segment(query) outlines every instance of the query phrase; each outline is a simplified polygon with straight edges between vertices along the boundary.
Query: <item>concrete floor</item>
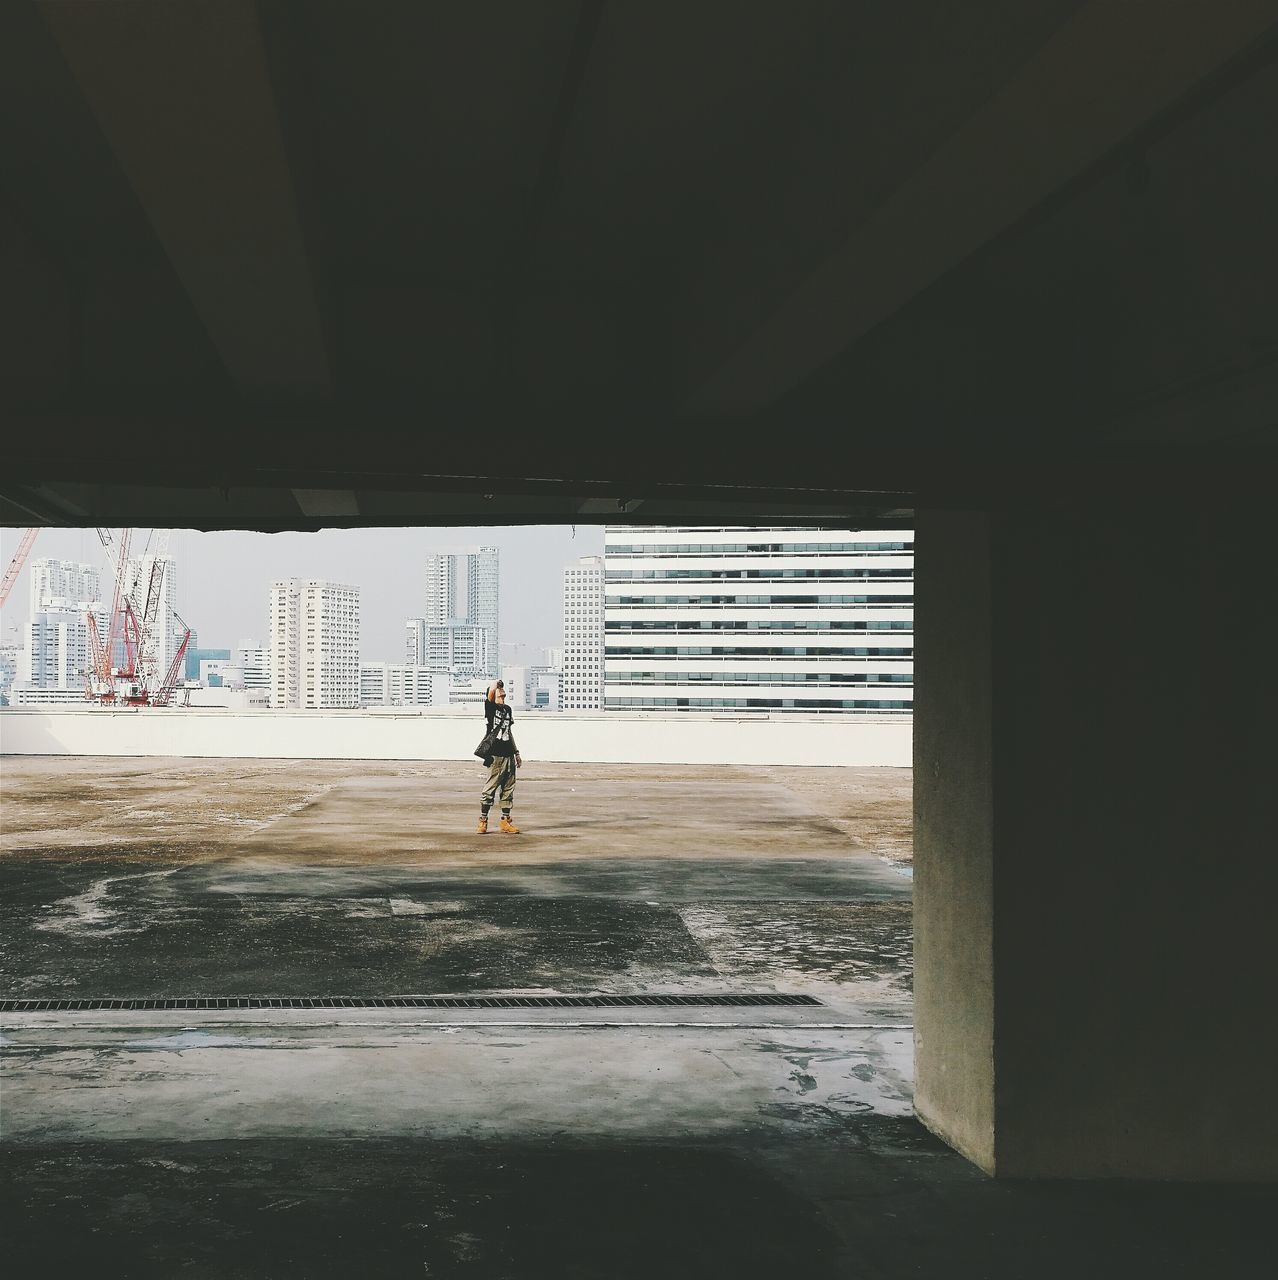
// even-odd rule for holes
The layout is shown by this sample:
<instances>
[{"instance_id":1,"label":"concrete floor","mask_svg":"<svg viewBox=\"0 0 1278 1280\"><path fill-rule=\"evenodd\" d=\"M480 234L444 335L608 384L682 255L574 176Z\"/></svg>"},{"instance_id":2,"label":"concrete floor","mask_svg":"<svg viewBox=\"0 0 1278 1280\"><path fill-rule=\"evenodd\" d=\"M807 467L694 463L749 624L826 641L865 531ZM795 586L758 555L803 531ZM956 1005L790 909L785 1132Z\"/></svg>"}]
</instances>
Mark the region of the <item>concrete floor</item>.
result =
<instances>
[{"instance_id":1,"label":"concrete floor","mask_svg":"<svg viewBox=\"0 0 1278 1280\"><path fill-rule=\"evenodd\" d=\"M815 1007L99 1012L4 1015L2 1097L6 1254L23 1274L85 1267L107 1276L906 1276L1247 1275L1267 1244L1272 1194L1176 1187L1006 1185L985 1180L911 1118L909 775L894 771L528 766L516 792L520 837L472 834L480 766L293 762L5 760L0 992L25 997L747 991L802 992L822 1000Z\"/></svg>"}]
</instances>

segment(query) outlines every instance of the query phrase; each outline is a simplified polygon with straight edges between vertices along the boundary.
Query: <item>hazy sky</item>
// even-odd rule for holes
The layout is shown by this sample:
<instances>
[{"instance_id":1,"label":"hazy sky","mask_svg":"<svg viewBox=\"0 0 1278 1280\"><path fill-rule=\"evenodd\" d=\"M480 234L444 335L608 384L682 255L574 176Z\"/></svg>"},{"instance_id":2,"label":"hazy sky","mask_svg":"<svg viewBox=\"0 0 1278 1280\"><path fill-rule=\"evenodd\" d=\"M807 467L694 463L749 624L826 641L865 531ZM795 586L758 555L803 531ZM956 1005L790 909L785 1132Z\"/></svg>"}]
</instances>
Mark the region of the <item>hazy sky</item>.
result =
<instances>
[{"instance_id":1,"label":"hazy sky","mask_svg":"<svg viewBox=\"0 0 1278 1280\"><path fill-rule=\"evenodd\" d=\"M280 577L321 578L356 585L361 593L362 657L369 661L403 661L405 618L422 612L424 591L424 557L429 552L485 544L499 547L501 558L500 626L502 643L519 642L530 647L525 659L537 661L539 648L561 645L561 570L579 556L603 554L603 527L526 526L517 528L329 530L317 533L173 532L169 550L178 563L177 608L204 648L227 648L248 637L269 642L268 611L269 583ZM85 561L105 570L105 556L95 530L42 529L28 559L50 557ZM15 640L28 612L29 574L25 568L0 616L0 635ZM0 529L0 565L6 568L17 547L20 530ZM150 531L134 530L135 550Z\"/></svg>"}]
</instances>

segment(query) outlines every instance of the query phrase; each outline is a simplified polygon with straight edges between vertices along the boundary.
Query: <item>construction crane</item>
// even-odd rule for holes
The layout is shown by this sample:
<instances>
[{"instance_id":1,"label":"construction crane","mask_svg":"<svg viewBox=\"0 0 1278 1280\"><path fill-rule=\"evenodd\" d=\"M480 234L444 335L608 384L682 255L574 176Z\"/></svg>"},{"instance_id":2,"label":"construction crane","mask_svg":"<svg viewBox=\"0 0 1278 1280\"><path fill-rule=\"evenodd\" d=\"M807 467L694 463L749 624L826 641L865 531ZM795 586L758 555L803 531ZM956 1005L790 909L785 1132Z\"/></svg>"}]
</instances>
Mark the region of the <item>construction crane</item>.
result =
<instances>
[{"instance_id":1,"label":"construction crane","mask_svg":"<svg viewBox=\"0 0 1278 1280\"><path fill-rule=\"evenodd\" d=\"M153 694L150 705L157 706L171 706L174 692L182 678L185 658L191 635L191 630L174 610L173 616L184 633L163 680Z\"/></svg>"},{"instance_id":2,"label":"construction crane","mask_svg":"<svg viewBox=\"0 0 1278 1280\"><path fill-rule=\"evenodd\" d=\"M0 608L5 603L35 541L39 532L39 527L24 529L17 550L10 563L0 584Z\"/></svg>"},{"instance_id":3,"label":"construction crane","mask_svg":"<svg viewBox=\"0 0 1278 1280\"><path fill-rule=\"evenodd\" d=\"M152 551L149 540L143 556L132 566L129 555L132 531L124 528L117 537L108 529L97 530L113 574L114 584L111 609L104 636L92 611L88 617L90 667L86 675L86 697L102 705L169 706L179 678L191 632L175 611L171 611L184 633L164 677L158 678L158 655L161 630L168 629L168 618L160 614L166 568L169 530L152 531L156 541Z\"/></svg>"},{"instance_id":4,"label":"construction crane","mask_svg":"<svg viewBox=\"0 0 1278 1280\"><path fill-rule=\"evenodd\" d=\"M158 650L160 629L157 625L164 578L168 568L167 554L171 530L163 529L158 531L155 548L147 547L151 560L150 572L147 576L146 595L141 602L142 610L140 649L138 655L138 670L142 683L149 688L156 688ZM138 561L138 577L135 581L134 603L136 608L136 587L140 580L146 557Z\"/></svg>"}]
</instances>

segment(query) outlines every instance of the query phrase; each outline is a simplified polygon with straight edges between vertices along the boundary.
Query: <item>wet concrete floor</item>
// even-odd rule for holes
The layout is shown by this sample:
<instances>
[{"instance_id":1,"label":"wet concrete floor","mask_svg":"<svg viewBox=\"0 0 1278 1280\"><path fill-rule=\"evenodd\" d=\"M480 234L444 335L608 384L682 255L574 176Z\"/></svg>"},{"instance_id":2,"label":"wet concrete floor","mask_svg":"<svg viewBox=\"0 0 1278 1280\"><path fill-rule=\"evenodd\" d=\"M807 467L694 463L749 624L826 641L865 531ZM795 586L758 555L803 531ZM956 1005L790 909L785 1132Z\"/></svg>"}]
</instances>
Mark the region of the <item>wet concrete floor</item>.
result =
<instances>
[{"instance_id":1,"label":"wet concrete floor","mask_svg":"<svg viewBox=\"0 0 1278 1280\"><path fill-rule=\"evenodd\" d=\"M474 835L479 766L325 762L5 760L0 993L28 997L757 991L804 992L823 1001L812 1007L582 1009L98 1011L4 1015L1 1106L5 1251L21 1274L90 1271L109 1276L903 1276L1250 1275L1273 1198L1183 1188L1010 1186L987 1180L924 1131L911 1116L909 773L867 770L658 769L529 765L516 792L521 836Z\"/></svg>"}]
</instances>

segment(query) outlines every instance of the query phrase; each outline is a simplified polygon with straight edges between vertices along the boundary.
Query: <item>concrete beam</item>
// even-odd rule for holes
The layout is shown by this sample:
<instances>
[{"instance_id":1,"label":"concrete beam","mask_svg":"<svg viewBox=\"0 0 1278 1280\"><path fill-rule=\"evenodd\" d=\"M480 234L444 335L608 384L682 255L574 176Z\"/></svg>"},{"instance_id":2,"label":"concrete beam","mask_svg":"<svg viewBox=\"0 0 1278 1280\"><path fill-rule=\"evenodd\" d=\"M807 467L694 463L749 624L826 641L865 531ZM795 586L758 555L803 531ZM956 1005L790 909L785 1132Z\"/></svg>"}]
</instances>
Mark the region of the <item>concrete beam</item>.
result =
<instances>
[{"instance_id":1,"label":"concrete beam","mask_svg":"<svg viewBox=\"0 0 1278 1280\"><path fill-rule=\"evenodd\" d=\"M233 381L250 399L328 399L333 387L321 294L306 251L300 214L255 4L248 0L138 0L109 4L60 0L40 5L44 17Z\"/></svg>"},{"instance_id":2,"label":"concrete beam","mask_svg":"<svg viewBox=\"0 0 1278 1280\"><path fill-rule=\"evenodd\" d=\"M1152 12L1147 6L1094 0L1085 6L925 163L796 290L771 314L759 316L755 329L720 365L695 372L681 412L689 418L731 418L766 408L970 256L1132 138L1271 28L1278 16L1273 0L1190 0Z\"/></svg>"}]
</instances>

